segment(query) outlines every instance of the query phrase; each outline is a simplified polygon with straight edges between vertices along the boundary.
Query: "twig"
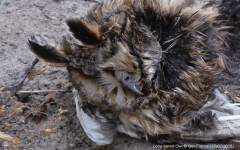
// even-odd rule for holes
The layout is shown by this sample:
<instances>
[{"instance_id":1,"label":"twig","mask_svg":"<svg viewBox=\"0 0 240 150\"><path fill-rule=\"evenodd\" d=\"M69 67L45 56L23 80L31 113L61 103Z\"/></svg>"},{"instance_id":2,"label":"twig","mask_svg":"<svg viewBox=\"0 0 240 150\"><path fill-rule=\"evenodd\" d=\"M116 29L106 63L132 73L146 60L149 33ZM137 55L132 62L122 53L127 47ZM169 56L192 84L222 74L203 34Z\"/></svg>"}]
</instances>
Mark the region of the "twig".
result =
<instances>
[{"instance_id":1,"label":"twig","mask_svg":"<svg viewBox=\"0 0 240 150\"><path fill-rule=\"evenodd\" d=\"M34 68L34 67L37 63L39 61L37 57L32 63L32 65L28 68L26 69L24 73L16 82L11 84L11 85L4 86L2 87L4 90L8 90L12 93L11 94L4 103L5 105L10 101L12 96L13 96L18 92L16 91L20 90L25 80L31 73Z\"/></svg>"},{"instance_id":2,"label":"twig","mask_svg":"<svg viewBox=\"0 0 240 150\"><path fill-rule=\"evenodd\" d=\"M87 1L98 3L102 3L100 1L96 0L84 0Z\"/></svg>"},{"instance_id":3,"label":"twig","mask_svg":"<svg viewBox=\"0 0 240 150\"><path fill-rule=\"evenodd\" d=\"M32 91L18 91L17 93L21 94L20 93L22 94L25 93L43 93L56 92L72 92L69 90L36 90Z\"/></svg>"},{"instance_id":4,"label":"twig","mask_svg":"<svg viewBox=\"0 0 240 150\"><path fill-rule=\"evenodd\" d=\"M22 87L23 83L27 77L31 74L33 69L34 69L34 67L37 63L39 60L37 58L32 62L31 66L26 69L23 75L21 75L20 79L19 79L14 83L13 83L10 85L8 85L4 86L4 90L8 90L13 94L11 95L15 95L18 90Z\"/></svg>"},{"instance_id":5,"label":"twig","mask_svg":"<svg viewBox=\"0 0 240 150\"><path fill-rule=\"evenodd\" d=\"M34 111L33 109L31 112L27 114L24 118L17 122L19 123L23 121L28 117L35 112L35 110L37 110L43 106L49 99L60 91L69 86L71 83L68 83L67 86L63 86L60 90L55 90L57 91L49 95L47 99L46 99L36 107Z\"/></svg>"}]
</instances>

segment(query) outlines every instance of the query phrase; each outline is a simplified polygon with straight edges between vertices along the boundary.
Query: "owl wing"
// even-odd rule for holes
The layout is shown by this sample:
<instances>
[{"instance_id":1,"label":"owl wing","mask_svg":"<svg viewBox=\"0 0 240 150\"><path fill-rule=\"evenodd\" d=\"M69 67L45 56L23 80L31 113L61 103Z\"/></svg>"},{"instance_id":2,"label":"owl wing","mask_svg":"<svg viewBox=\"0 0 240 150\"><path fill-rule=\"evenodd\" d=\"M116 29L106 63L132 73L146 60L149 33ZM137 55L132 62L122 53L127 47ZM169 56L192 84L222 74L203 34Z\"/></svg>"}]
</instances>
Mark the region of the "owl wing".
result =
<instances>
[{"instance_id":1,"label":"owl wing","mask_svg":"<svg viewBox=\"0 0 240 150\"><path fill-rule=\"evenodd\" d=\"M114 117L112 113L104 111L101 108L91 105L88 104L84 105L81 103L81 99L79 95L75 97L75 99L77 115L83 129L89 138L93 141L100 145L110 144L113 140L114 136L117 132L117 126L114 121Z\"/></svg>"}]
</instances>

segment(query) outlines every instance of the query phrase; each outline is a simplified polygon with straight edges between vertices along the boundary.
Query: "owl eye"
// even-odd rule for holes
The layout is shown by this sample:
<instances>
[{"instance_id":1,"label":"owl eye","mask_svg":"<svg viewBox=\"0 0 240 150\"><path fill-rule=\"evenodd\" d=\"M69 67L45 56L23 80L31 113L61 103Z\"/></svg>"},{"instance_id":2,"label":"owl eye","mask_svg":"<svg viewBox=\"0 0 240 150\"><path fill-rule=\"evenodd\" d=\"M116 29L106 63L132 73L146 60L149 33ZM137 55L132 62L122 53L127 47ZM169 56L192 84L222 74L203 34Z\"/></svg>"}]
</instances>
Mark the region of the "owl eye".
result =
<instances>
[{"instance_id":1,"label":"owl eye","mask_svg":"<svg viewBox=\"0 0 240 150\"><path fill-rule=\"evenodd\" d=\"M122 71L116 70L115 72L115 76L119 82L121 82L124 87L125 87L129 90L138 95L143 95L143 94L139 88L138 86L140 78L140 75L138 75L135 73L130 73L126 71Z\"/></svg>"}]
</instances>

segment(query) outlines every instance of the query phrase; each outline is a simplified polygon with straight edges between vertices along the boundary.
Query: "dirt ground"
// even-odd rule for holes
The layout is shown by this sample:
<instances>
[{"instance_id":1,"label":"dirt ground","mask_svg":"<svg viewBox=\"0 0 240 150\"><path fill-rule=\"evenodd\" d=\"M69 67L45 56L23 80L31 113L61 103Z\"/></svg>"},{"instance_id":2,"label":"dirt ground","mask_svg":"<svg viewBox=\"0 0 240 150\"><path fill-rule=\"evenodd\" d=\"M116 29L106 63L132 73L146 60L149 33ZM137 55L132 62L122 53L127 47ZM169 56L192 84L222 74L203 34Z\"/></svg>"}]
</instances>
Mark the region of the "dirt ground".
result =
<instances>
[{"instance_id":1,"label":"dirt ground","mask_svg":"<svg viewBox=\"0 0 240 150\"><path fill-rule=\"evenodd\" d=\"M74 149L79 150L98 149L95 143L88 139L81 127L76 115L72 92L61 92L21 94L18 93L18 97L8 97L10 93L4 91L0 96L0 131L13 137L13 142L0 140L0 150L10 149L35 150L65 150ZM53 44L65 35L69 34L65 22L67 18L77 18L85 15L87 11L96 3L82 0L7 0L0 11L0 88L5 85L9 85L17 80L28 66L30 66L35 57L28 48L27 41L31 34L40 34L46 37ZM55 67L51 67L40 62L36 65L35 70L31 78L26 81L21 91L42 90L57 90L68 84L68 76L66 70ZM153 149L153 145L143 140L133 139L124 135L117 135L112 145L104 149L129 150L148 150ZM43 102L43 107L38 107ZM7 102L8 98L11 101Z\"/></svg>"}]
</instances>

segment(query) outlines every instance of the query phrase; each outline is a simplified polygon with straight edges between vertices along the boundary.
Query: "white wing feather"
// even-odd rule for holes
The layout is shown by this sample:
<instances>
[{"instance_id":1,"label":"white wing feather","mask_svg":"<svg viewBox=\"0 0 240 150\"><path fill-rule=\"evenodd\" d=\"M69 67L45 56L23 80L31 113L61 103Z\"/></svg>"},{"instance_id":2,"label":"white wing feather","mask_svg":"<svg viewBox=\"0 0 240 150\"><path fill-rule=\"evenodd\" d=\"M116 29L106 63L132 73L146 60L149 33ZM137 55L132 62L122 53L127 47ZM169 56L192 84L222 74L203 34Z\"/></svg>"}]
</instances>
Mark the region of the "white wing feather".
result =
<instances>
[{"instance_id":1,"label":"white wing feather","mask_svg":"<svg viewBox=\"0 0 240 150\"><path fill-rule=\"evenodd\" d=\"M85 113L81 107L81 100L79 96L76 96L75 99L77 115L79 120L81 124L83 129L87 135L91 140L95 142L99 145L103 145L110 144L113 140L114 136L116 133L116 129L111 129L107 130L109 129L103 126L107 125L102 123L104 122L100 122L100 120L96 120L92 117ZM112 126L111 124L110 126Z\"/></svg>"}]
</instances>

